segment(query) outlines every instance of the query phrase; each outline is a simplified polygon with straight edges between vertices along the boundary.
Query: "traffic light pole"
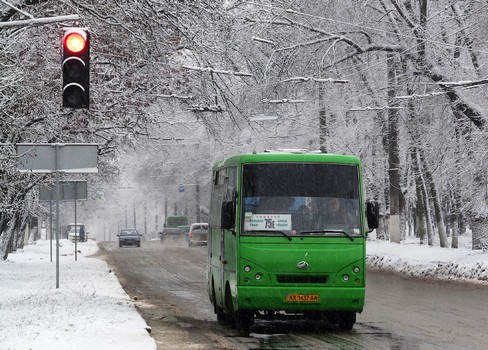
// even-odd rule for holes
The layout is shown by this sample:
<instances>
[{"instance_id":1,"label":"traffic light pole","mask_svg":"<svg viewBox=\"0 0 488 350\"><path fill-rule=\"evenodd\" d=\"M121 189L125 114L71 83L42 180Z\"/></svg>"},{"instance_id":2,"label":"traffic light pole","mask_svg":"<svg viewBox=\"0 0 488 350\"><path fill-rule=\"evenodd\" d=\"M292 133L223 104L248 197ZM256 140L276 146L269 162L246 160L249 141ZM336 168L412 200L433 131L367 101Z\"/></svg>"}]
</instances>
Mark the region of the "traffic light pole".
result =
<instances>
[{"instance_id":1,"label":"traffic light pole","mask_svg":"<svg viewBox=\"0 0 488 350\"><path fill-rule=\"evenodd\" d=\"M60 195L59 170L59 166L58 162L59 156L59 149L60 145L56 143L55 148L55 169L56 175L56 288L59 288L59 207Z\"/></svg>"}]
</instances>

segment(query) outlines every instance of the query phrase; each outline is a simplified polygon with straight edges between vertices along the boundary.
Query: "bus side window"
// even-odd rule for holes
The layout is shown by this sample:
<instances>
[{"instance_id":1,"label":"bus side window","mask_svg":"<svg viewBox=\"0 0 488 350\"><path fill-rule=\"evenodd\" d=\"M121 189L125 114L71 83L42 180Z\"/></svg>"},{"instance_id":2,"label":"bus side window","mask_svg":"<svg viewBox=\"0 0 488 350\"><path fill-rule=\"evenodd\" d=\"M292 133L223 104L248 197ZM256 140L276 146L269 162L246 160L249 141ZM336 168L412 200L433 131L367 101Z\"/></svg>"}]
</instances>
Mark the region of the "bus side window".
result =
<instances>
[{"instance_id":1,"label":"bus side window","mask_svg":"<svg viewBox=\"0 0 488 350\"><path fill-rule=\"evenodd\" d=\"M210 221L210 226L219 227L221 223L221 207L223 200L223 175L224 169L219 169L214 172L213 186L211 196L211 200L212 204L211 205Z\"/></svg>"},{"instance_id":2,"label":"bus side window","mask_svg":"<svg viewBox=\"0 0 488 350\"><path fill-rule=\"evenodd\" d=\"M235 193L236 189L236 167L230 167L226 169L226 175L224 179L224 186L225 190L224 199L226 201L232 201L234 198Z\"/></svg>"},{"instance_id":3,"label":"bus side window","mask_svg":"<svg viewBox=\"0 0 488 350\"><path fill-rule=\"evenodd\" d=\"M214 186L217 186L218 185L219 175L219 171L217 171L219 170L215 171L214 175L214 179L213 180Z\"/></svg>"},{"instance_id":4,"label":"bus side window","mask_svg":"<svg viewBox=\"0 0 488 350\"><path fill-rule=\"evenodd\" d=\"M221 218L221 228L228 230L234 230L235 228L235 206L233 202L234 201L224 201L223 203L222 201Z\"/></svg>"}]
</instances>

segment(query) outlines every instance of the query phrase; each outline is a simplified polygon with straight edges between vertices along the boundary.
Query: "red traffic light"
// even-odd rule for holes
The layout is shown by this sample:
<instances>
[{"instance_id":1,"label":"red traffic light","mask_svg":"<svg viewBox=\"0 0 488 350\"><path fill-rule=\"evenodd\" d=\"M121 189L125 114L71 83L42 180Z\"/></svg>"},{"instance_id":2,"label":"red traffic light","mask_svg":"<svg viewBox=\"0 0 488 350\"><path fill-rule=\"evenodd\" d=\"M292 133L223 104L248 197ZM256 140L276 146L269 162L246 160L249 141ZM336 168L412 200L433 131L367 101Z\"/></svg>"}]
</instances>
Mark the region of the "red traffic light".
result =
<instances>
[{"instance_id":1,"label":"red traffic light","mask_svg":"<svg viewBox=\"0 0 488 350\"><path fill-rule=\"evenodd\" d=\"M89 108L89 98L90 52L90 34L87 28L64 28L64 32L62 44L62 63L63 85L63 107L74 108Z\"/></svg>"},{"instance_id":2,"label":"red traffic light","mask_svg":"<svg viewBox=\"0 0 488 350\"><path fill-rule=\"evenodd\" d=\"M67 34L64 39L64 45L67 50L72 53L76 54L81 52L85 49L86 45L86 36L84 36L82 32L72 32Z\"/></svg>"}]
</instances>

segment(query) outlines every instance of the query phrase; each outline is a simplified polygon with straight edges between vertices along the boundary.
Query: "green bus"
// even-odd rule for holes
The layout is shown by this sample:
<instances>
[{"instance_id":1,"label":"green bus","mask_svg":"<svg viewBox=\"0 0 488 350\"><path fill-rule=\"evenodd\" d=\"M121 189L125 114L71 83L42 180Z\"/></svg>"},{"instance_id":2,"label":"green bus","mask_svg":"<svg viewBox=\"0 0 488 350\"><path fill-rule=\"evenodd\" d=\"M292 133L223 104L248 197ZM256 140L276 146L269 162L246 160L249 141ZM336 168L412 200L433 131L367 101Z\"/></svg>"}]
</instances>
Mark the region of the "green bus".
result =
<instances>
[{"instance_id":1,"label":"green bus","mask_svg":"<svg viewBox=\"0 0 488 350\"><path fill-rule=\"evenodd\" d=\"M161 237L160 238L162 243L170 239L175 240L182 240L185 236L184 227L189 226L189 218L186 216L178 216L168 216L165 221L163 231L159 233Z\"/></svg>"},{"instance_id":2,"label":"green bus","mask_svg":"<svg viewBox=\"0 0 488 350\"><path fill-rule=\"evenodd\" d=\"M360 160L354 156L293 152L270 152L236 155L216 163L213 167L208 243L207 290L219 323L228 324L237 329L247 331L257 318L309 317L315 319L325 319L345 330L351 330L356 320L356 314L363 311L365 296L365 243L367 231L378 227L378 203L363 201L362 173Z\"/></svg>"},{"instance_id":3,"label":"green bus","mask_svg":"<svg viewBox=\"0 0 488 350\"><path fill-rule=\"evenodd\" d=\"M165 227L170 228L178 228L178 226L185 226L189 225L189 218L186 216L167 216L165 222Z\"/></svg>"}]
</instances>

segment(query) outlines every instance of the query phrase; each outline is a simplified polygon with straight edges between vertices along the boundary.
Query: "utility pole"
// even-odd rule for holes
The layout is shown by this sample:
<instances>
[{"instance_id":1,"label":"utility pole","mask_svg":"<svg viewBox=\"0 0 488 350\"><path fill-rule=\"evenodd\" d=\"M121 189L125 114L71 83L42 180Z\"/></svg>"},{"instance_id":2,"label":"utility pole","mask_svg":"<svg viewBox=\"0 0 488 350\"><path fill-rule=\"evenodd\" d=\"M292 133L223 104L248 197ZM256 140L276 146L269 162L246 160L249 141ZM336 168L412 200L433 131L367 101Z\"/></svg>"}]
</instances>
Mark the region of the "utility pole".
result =
<instances>
[{"instance_id":1,"label":"utility pole","mask_svg":"<svg viewBox=\"0 0 488 350\"><path fill-rule=\"evenodd\" d=\"M196 188L195 192L196 200L196 222L201 222L200 213L200 193L199 182L197 179L196 184Z\"/></svg>"},{"instance_id":2,"label":"utility pole","mask_svg":"<svg viewBox=\"0 0 488 350\"><path fill-rule=\"evenodd\" d=\"M136 212L135 203L133 206L133 218L134 228L137 229L136 218Z\"/></svg>"},{"instance_id":3,"label":"utility pole","mask_svg":"<svg viewBox=\"0 0 488 350\"><path fill-rule=\"evenodd\" d=\"M147 236L147 206L145 202L144 205L144 235Z\"/></svg>"},{"instance_id":4,"label":"utility pole","mask_svg":"<svg viewBox=\"0 0 488 350\"><path fill-rule=\"evenodd\" d=\"M167 197L165 200L164 216L164 221L168 215L167 216L168 210L168 206Z\"/></svg>"},{"instance_id":5,"label":"utility pole","mask_svg":"<svg viewBox=\"0 0 488 350\"><path fill-rule=\"evenodd\" d=\"M320 151L323 153L327 153L327 125L325 105L324 96L325 95L324 90L324 83L319 83L318 97L319 99L319 131Z\"/></svg>"}]
</instances>

